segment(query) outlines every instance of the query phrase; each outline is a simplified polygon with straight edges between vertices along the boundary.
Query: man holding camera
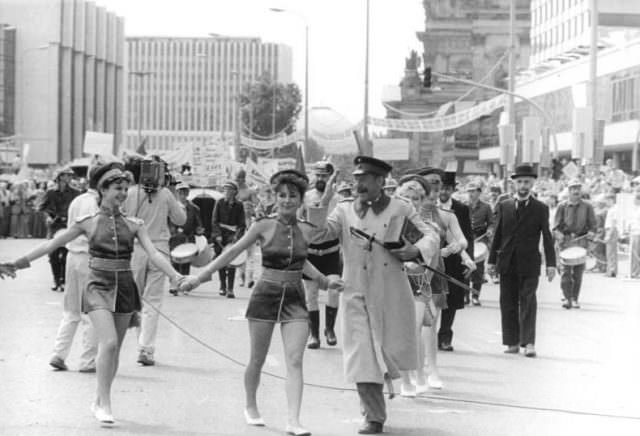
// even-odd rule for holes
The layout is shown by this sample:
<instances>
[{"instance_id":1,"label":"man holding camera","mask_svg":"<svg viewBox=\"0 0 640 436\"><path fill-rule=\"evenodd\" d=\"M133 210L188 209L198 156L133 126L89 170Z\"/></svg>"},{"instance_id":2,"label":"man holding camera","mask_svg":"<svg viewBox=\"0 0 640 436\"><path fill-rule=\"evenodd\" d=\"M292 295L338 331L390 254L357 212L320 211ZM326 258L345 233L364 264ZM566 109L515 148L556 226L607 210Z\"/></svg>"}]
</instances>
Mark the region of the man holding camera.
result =
<instances>
[{"instance_id":1,"label":"man holding camera","mask_svg":"<svg viewBox=\"0 0 640 436\"><path fill-rule=\"evenodd\" d=\"M170 178L165 176L164 163L156 160L131 160L126 167L134 176L134 184L130 186L124 208L126 214L142 219L146 225L150 238L157 250L170 257L169 242L170 236L169 221L178 226L182 226L186 223L187 217L185 207L166 186ZM161 309L163 297L167 292L169 287L166 277L163 272L151 263L145 251L136 241L131 263L135 281L143 301L140 330L138 338L139 348L139 354L137 362L144 366L150 366L155 364L154 355L158 321L158 314L155 309Z\"/></svg>"}]
</instances>

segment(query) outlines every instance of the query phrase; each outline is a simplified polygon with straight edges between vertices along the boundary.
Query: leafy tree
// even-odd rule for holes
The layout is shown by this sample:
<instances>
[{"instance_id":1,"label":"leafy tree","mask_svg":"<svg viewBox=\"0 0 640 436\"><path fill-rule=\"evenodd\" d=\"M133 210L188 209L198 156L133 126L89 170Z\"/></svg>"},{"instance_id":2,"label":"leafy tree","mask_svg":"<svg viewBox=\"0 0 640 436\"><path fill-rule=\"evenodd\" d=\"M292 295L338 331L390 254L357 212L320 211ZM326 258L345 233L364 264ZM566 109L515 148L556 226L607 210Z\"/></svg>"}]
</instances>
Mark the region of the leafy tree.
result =
<instances>
[{"instance_id":1,"label":"leafy tree","mask_svg":"<svg viewBox=\"0 0 640 436\"><path fill-rule=\"evenodd\" d=\"M255 82L245 86L240 96L241 116L243 127L243 134L258 139L271 136L274 132L289 134L295 131L296 123L301 111L301 93L297 85L293 83L286 84L274 82L269 73L265 73Z\"/></svg>"}]
</instances>

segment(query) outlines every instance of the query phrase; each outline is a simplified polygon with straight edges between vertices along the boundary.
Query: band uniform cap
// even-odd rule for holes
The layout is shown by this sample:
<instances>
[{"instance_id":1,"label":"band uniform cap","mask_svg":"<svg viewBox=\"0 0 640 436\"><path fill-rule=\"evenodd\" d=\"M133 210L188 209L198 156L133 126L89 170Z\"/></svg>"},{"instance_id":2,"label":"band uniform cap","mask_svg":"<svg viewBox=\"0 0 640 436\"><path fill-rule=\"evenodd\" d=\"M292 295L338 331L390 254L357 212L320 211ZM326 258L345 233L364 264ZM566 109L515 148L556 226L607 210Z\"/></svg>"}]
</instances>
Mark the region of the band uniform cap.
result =
<instances>
[{"instance_id":1,"label":"band uniform cap","mask_svg":"<svg viewBox=\"0 0 640 436\"><path fill-rule=\"evenodd\" d=\"M348 183L344 182L343 182L339 184L337 189L336 192L341 193L339 192L347 191L351 191L352 189L352 188Z\"/></svg>"},{"instance_id":2,"label":"band uniform cap","mask_svg":"<svg viewBox=\"0 0 640 436\"><path fill-rule=\"evenodd\" d=\"M449 171L445 171L442 176L442 182L443 186L454 186L457 184L456 179L456 172Z\"/></svg>"},{"instance_id":3,"label":"band uniform cap","mask_svg":"<svg viewBox=\"0 0 640 436\"><path fill-rule=\"evenodd\" d=\"M318 175L332 175L334 171L334 167L333 164L327 161L319 161L314 164L313 168L313 172Z\"/></svg>"},{"instance_id":4,"label":"band uniform cap","mask_svg":"<svg viewBox=\"0 0 640 436\"><path fill-rule=\"evenodd\" d=\"M426 193L426 192L430 192L430 185L424 177L420 175L416 174L407 174L403 176L399 179L399 184L402 185L410 181L414 181L420 184Z\"/></svg>"},{"instance_id":5,"label":"band uniform cap","mask_svg":"<svg viewBox=\"0 0 640 436\"><path fill-rule=\"evenodd\" d=\"M391 189L396 188L399 186L397 181L394 179L390 177L389 177L385 180L385 184L383 188L384 189Z\"/></svg>"},{"instance_id":6,"label":"band uniform cap","mask_svg":"<svg viewBox=\"0 0 640 436\"><path fill-rule=\"evenodd\" d=\"M111 162L98 167L92 175L93 180L92 181L94 186L98 189L104 186L108 182L117 179L126 179L125 169L124 165L118 162Z\"/></svg>"},{"instance_id":7,"label":"band uniform cap","mask_svg":"<svg viewBox=\"0 0 640 436\"><path fill-rule=\"evenodd\" d=\"M511 175L511 179L516 179L522 177L530 177L537 178L537 173L536 173L531 165L520 165L515 168L515 172Z\"/></svg>"},{"instance_id":8,"label":"band uniform cap","mask_svg":"<svg viewBox=\"0 0 640 436\"><path fill-rule=\"evenodd\" d=\"M468 183L466 186L466 191L480 191L481 189L479 184L475 183L471 182L473 183Z\"/></svg>"},{"instance_id":9,"label":"band uniform cap","mask_svg":"<svg viewBox=\"0 0 640 436\"><path fill-rule=\"evenodd\" d=\"M425 176L432 174L438 174L443 179L445 171L441 169L436 167L427 166L413 171L414 173L424 177Z\"/></svg>"},{"instance_id":10,"label":"band uniform cap","mask_svg":"<svg viewBox=\"0 0 640 436\"><path fill-rule=\"evenodd\" d=\"M189 190L190 188L190 187L187 183L183 182L179 182L181 183L178 183L175 189L178 190L184 189Z\"/></svg>"},{"instance_id":11,"label":"band uniform cap","mask_svg":"<svg viewBox=\"0 0 640 436\"><path fill-rule=\"evenodd\" d=\"M225 182L222 187L225 188L229 188L233 189L237 192L239 189L238 184L234 181L228 180L230 181Z\"/></svg>"},{"instance_id":12,"label":"band uniform cap","mask_svg":"<svg viewBox=\"0 0 640 436\"><path fill-rule=\"evenodd\" d=\"M575 187L577 186L582 187L582 182L578 179L574 178L569 181L567 187Z\"/></svg>"},{"instance_id":13,"label":"band uniform cap","mask_svg":"<svg viewBox=\"0 0 640 436\"><path fill-rule=\"evenodd\" d=\"M357 156L354 160L355 169L352 174L357 175L367 174L367 173L386 177L391 170L392 170L392 166L384 161L372 157L366 156Z\"/></svg>"},{"instance_id":14,"label":"band uniform cap","mask_svg":"<svg viewBox=\"0 0 640 436\"><path fill-rule=\"evenodd\" d=\"M286 169L277 172L271 176L270 183L273 188L282 183L290 183L298 187L301 192L303 193L308 189L309 179L307 175L297 170L293 169Z\"/></svg>"}]
</instances>

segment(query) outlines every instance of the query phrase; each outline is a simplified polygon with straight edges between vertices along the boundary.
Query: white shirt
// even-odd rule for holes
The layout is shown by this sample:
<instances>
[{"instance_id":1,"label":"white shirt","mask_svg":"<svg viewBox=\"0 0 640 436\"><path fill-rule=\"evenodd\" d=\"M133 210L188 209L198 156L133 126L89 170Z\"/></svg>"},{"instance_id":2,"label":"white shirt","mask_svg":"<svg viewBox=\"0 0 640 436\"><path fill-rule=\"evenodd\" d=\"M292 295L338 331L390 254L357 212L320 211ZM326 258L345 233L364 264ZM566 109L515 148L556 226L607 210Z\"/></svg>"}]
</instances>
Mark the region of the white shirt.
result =
<instances>
[{"instance_id":1,"label":"white shirt","mask_svg":"<svg viewBox=\"0 0 640 436\"><path fill-rule=\"evenodd\" d=\"M99 210L98 201L98 194L96 190L89 189L87 192L80 195L73 199L69 206L68 213L67 228L73 225L79 217L96 214ZM66 248L71 252L79 253L81 252L88 253L89 248L88 239L86 235L83 234L72 241L66 244Z\"/></svg>"},{"instance_id":2,"label":"white shirt","mask_svg":"<svg viewBox=\"0 0 640 436\"><path fill-rule=\"evenodd\" d=\"M447 202L443 202L445 203L439 201L440 208L444 209L445 210L452 210L452 200L450 197L449 200Z\"/></svg>"}]
</instances>

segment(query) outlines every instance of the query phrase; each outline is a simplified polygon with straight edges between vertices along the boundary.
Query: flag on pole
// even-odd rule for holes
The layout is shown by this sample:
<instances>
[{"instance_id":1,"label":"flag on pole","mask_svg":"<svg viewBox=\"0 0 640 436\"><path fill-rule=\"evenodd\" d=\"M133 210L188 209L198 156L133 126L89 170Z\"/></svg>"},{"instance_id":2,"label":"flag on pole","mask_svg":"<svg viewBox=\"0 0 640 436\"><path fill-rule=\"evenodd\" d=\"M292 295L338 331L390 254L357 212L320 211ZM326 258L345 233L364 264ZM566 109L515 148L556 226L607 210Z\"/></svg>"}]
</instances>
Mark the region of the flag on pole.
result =
<instances>
[{"instance_id":1,"label":"flag on pole","mask_svg":"<svg viewBox=\"0 0 640 436\"><path fill-rule=\"evenodd\" d=\"M295 169L303 174L306 174L306 170L304 161L304 157L302 152L302 148L298 143L296 146L296 158Z\"/></svg>"}]
</instances>

